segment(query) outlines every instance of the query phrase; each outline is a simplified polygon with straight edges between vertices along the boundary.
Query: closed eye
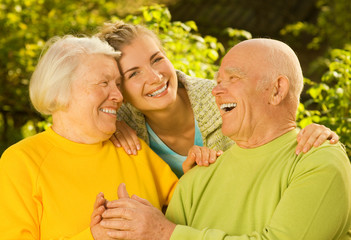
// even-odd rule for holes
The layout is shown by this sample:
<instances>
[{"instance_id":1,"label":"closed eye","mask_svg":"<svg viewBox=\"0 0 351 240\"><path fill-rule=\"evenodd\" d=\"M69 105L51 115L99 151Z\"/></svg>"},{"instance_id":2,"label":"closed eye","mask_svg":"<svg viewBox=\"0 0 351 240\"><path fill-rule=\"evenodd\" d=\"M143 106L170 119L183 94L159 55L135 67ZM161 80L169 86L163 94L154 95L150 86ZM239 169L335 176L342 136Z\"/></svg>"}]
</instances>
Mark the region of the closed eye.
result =
<instances>
[{"instance_id":1,"label":"closed eye","mask_svg":"<svg viewBox=\"0 0 351 240\"><path fill-rule=\"evenodd\" d=\"M139 72L137 71L132 72L131 74L129 74L128 78L132 78L136 76Z\"/></svg>"},{"instance_id":2,"label":"closed eye","mask_svg":"<svg viewBox=\"0 0 351 240\"><path fill-rule=\"evenodd\" d=\"M152 63L156 63L162 60L164 58L162 57L158 57L154 59Z\"/></svg>"},{"instance_id":3,"label":"closed eye","mask_svg":"<svg viewBox=\"0 0 351 240\"><path fill-rule=\"evenodd\" d=\"M103 81L98 84L100 85L106 87L104 86L108 86L108 81Z\"/></svg>"}]
</instances>

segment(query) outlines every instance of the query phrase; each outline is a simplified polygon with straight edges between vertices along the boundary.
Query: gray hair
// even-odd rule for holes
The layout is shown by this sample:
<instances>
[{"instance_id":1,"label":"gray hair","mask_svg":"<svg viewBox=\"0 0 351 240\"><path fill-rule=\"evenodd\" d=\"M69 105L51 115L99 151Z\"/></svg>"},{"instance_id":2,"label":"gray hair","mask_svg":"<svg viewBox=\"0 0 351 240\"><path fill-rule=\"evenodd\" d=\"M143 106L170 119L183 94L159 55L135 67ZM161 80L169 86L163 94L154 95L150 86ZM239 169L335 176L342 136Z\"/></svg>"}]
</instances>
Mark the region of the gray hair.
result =
<instances>
[{"instance_id":1,"label":"gray hair","mask_svg":"<svg viewBox=\"0 0 351 240\"><path fill-rule=\"evenodd\" d=\"M75 77L75 72L85 55L101 54L112 57L116 59L120 57L121 53L115 50L107 43L102 41L96 37L77 37L69 35L62 37L53 37L47 42L34 72L31 78L29 88L31 102L37 111L45 115L49 115L56 111L65 109L68 105L71 94L71 84Z\"/></svg>"}]
</instances>

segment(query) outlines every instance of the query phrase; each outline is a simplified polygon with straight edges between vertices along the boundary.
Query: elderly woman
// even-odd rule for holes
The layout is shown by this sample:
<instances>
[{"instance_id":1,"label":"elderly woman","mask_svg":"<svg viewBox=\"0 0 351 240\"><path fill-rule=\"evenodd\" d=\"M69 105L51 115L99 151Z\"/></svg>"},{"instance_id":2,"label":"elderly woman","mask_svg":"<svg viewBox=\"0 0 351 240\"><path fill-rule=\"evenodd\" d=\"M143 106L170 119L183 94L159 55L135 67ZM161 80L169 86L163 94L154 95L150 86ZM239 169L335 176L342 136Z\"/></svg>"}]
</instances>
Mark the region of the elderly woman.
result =
<instances>
[{"instance_id":1,"label":"elderly woman","mask_svg":"<svg viewBox=\"0 0 351 240\"><path fill-rule=\"evenodd\" d=\"M96 38L66 36L62 38L55 38L50 41L50 46L45 54L40 60L30 82L30 97L34 106L40 113L52 115L53 123L46 131L25 139L7 149L0 160L0 227L1 239L93 239L99 237L99 216L91 216L96 196L100 191L99 197L103 196L107 199L117 199L117 186L123 182L127 184L129 192L147 199L160 209L168 204L177 179L166 163L162 160L143 142L142 151L136 156L126 154L122 148L117 148L108 140L115 131L116 113L123 99L119 89L120 77L116 61L120 54L107 44Z\"/></svg>"}]
</instances>

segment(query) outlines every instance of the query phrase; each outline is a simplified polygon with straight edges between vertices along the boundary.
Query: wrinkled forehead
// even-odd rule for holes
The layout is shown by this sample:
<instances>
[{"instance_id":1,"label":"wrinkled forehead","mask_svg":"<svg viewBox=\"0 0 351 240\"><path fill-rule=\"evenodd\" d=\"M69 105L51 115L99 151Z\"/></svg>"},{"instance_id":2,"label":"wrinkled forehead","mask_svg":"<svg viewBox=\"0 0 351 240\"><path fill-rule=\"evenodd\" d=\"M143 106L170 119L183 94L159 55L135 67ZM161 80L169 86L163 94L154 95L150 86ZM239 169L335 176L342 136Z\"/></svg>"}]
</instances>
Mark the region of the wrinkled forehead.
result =
<instances>
[{"instance_id":1,"label":"wrinkled forehead","mask_svg":"<svg viewBox=\"0 0 351 240\"><path fill-rule=\"evenodd\" d=\"M100 54L90 54L86 55L81 57L81 58L78 66L74 73L76 79L85 76L98 77L110 79L116 79L121 77L117 64L117 60L115 58L108 55Z\"/></svg>"},{"instance_id":2,"label":"wrinkled forehead","mask_svg":"<svg viewBox=\"0 0 351 240\"><path fill-rule=\"evenodd\" d=\"M225 67L221 67L219 71L215 73L215 79L216 81L221 80L226 76L232 76L245 77L246 75L245 70L244 72L241 68L232 66L227 66Z\"/></svg>"}]
</instances>

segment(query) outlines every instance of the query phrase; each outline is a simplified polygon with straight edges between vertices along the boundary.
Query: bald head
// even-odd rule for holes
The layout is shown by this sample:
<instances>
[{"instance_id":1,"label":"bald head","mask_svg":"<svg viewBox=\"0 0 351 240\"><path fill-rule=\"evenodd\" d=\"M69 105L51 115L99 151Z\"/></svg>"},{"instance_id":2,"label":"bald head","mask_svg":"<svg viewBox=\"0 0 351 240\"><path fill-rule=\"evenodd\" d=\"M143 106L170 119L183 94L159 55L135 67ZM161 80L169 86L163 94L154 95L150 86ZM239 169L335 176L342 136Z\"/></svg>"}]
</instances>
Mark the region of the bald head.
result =
<instances>
[{"instance_id":1,"label":"bald head","mask_svg":"<svg viewBox=\"0 0 351 240\"><path fill-rule=\"evenodd\" d=\"M243 41L236 45L228 52L223 61L231 61L235 55L233 54L239 50L245 52L245 57L247 60L247 69L252 71L260 66L259 73L265 75L258 84L258 87L262 89L266 87L270 82L280 75L285 75L288 79L290 84L289 91L290 98L294 99L298 104L303 87L303 75L300 63L294 51L286 44L280 41L271 39L257 38Z\"/></svg>"}]
</instances>

